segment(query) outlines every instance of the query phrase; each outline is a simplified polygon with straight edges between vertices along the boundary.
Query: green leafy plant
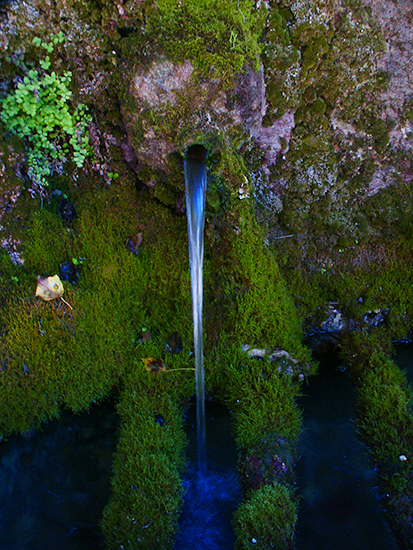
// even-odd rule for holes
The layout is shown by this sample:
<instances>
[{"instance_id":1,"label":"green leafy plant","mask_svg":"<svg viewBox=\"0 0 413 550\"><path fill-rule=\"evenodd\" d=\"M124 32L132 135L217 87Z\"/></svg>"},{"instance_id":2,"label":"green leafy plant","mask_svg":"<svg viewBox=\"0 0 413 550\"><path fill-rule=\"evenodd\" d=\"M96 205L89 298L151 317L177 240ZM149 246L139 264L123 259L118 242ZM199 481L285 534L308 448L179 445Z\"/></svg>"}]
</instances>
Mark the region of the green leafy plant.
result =
<instances>
[{"instance_id":1,"label":"green leafy plant","mask_svg":"<svg viewBox=\"0 0 413 550\"><path fill-rule=\"evenodd\" d=\"M70 157L79 169L83 166L86 158L90 153L90 149L87 128L90 121L86 106L80 103L75 108L71 104L72 93L70 89L72 74L69 70L60 75L49 71L51 64L50 58L47 54L39 63L40 69L28 69L24 63L20 65L24 72L24 77L15 78L15 89L0 101L2 109L0 117L8 131L21 137L29 143L30 147L28 158L28 174L32 181L41 186L48 186L47 179L56 168ZM54 46L64 40L63 32L53 37L50 43L43 42L37 36L33 40L33 44L49 53L53 52Z\"/></svg>"}]
</instances>

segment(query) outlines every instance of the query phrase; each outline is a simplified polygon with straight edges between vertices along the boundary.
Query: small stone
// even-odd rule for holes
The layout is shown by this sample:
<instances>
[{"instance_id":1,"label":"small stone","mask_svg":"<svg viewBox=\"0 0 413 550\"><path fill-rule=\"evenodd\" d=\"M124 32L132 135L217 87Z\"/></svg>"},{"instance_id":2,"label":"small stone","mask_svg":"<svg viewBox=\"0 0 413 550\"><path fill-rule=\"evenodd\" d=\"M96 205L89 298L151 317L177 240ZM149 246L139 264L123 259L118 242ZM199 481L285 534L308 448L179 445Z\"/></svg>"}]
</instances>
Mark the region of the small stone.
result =
<instances>
[{"instance_id":1,"label":"small stone","mask_svg":"<svg viewBox=\"0 0 413 550\"><path fill-rule=\"evenodd\" d=\"M406 456L402 454L402 455L399 456L400 461L407 461L407 457Z\"/></svg>"},{"instance_id":2,"label":"small stone","mask_svg":"<svg viewBox=\"0 0 413 550\"><path fill-rule=\"evenodd\" d=\"M254 538L252 538L251 542L254 544L256 544L258 541Z\"/></svg>"},{"instance_id":3,"label":"small stone","mask_svg":"<svg viewBox=\"0 0 413 550\"><path fill-rule=\"evenodd\" d=\"M246 353L251 357L255 358L259 357L261 358L265 357L266 353L266 350L264 349L251 349Z\"/></svg>"},{"instance_id":4,"label":"small stone","mask_svg":"<svg viewBox=\"0 0 413 550\"><path fill-rule=\"evenodd\" d=\"M159 424L162 428L165 424L165 421L162 415L160 414L156 414L155 418L155 422Z\"/></svg>"}]
</instances>

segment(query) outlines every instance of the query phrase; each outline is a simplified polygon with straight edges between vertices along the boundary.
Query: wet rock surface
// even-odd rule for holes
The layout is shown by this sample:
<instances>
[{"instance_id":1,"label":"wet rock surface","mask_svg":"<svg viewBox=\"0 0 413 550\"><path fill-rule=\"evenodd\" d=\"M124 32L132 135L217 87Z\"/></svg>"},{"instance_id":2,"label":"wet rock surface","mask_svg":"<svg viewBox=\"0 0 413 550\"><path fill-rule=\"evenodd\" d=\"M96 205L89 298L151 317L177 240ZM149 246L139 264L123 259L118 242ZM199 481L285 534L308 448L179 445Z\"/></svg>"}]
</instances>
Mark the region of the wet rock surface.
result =
<instances>
[{"instance_id":1,"label":"wet rock surface","mask_svg":"<svg viewBox=\"0 0 413 550\"><path fill-rule=\"evenodd\" d=\"M247 70L238 76L234 87L227 91L222 82L216 79L199 81L193 76L194 68L188 60L182 64L173 63L166 59L161 59L143 71L138 71L131 79L127 96L129 106L133 101L133 108L123 109L123 117L128 136L128 141L132 146L140 163L147 165L154 169L167 170L168 156L172 153L184 149L196 140L197 135L211 135L241 125L246 132L259 136L262 118L265 112L265 89L262 71ZM154 127L152 120L146 115L150 110L157 117L173 119L175 123L168 127Z\"/></svg>"}]
</instances>

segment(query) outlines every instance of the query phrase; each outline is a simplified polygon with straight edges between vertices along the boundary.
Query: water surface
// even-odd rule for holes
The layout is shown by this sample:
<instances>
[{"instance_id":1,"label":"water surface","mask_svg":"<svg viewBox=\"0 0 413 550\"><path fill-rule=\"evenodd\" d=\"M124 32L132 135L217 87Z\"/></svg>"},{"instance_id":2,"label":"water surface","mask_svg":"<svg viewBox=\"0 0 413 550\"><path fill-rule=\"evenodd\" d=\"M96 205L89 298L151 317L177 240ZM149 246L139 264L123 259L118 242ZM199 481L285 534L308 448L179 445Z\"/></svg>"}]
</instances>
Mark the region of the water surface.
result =
<instances>
[{"instance_id":1,"label":"water surface","mask_svg":"<svg viewBox=\"0 0 413 550\"><path fill-rule=\"evenodd\" d=\"M375 474L369 461L367 449L358 439L354 409L356 401L355 388L346 372L341 369L338 359L333 356L320 357L320 374L310 380L309 384L303 386L304 395L299 403L304 412L303 421L305 430L300 439L298 449L300 457L297 468L299 492L302 496L299 509L296 543L297 550L397 550L397 545L381 514L378 489Z\"/></svg>"},{"instance_id":2,"label":"water surface","mask_svg":"<svg viewBox=\"0 0 413 550\"><path fill-rule=\"evenodd\" d=\"M102 536L98 527L104 507L109 499L113 456L118 438L118 418L112 405L106 404L93 407L90 413L76 415L70 412L64 412L59 420L52 421L44 425L43 430L25 435L14 435L0 443L0 550L91 550L104 548Z\"/></svg>"},{"instance_id":3,"label":"water surface","mask_svg":"<svg viewBox=\"0 0 413 550\"><path fill-rule=\"evenodd\" d=\"M406 343L399 343L395 345L395 353L394 360L397 365L405 372L408 382L413 385L413 342L408 342Z\"/></svg>"},{"instance_id":4,"label":"water surface","mask_svg":"<svg viewBox=\"0 0 413 550\"><path fill-rule=\"evenodd\" d=\"M236 468L237 460L237 451L231 431L230 414L221 404L208 402L206 407L207 443L207 454L206 458L208 466L206 472L199 472L197 465L196 427L195 406L189 410L186 420L186 429L190 443L188 454L190 465L184 484L187 493L180 523L180 531L175 544L174 550L233 550L235 539L232 527L232 519L234 511L241 501L242 495Z\"/></svg>"}]
</instances>

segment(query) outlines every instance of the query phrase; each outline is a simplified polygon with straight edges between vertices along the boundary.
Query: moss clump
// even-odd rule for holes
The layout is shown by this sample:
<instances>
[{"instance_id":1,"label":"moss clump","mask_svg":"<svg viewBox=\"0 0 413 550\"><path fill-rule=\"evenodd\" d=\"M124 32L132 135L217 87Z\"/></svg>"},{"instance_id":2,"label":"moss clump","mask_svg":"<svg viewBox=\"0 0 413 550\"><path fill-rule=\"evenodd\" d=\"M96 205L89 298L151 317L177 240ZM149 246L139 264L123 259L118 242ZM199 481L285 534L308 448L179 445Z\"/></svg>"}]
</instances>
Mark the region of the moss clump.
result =
<instances>
[{"instance_id":1,"label":"moss clump","mask_svg":"<svg viewBox=\"0 0 413 550\"><path fill-rule=\"evenodd\" d=\"M359 207L361 193L377 169L377 163L370 166L369 162L375 154L384 156L389 137L390 125L383 122L381 100L375 99L386 84L386 79L376 68L376 58L384 49L384 40L380 29L368 10L352 5L338 10L332 3L314 1L310 3L294 2L287 9L272 5L267 20L267 26L262 36L264 70L268 107L264 122L267 127L289 111L294 113L295 126L289 144L273 167L270 181L282 189L283 207L281 211L273 211L269 222L276 232L316 235L318 247L331 248L330 238L336 241L341 238L360 239L360 233L354 219ZM352 125L364 135L363 143L348 143L353 137L336 130L344 122ZM362 234L365 239L371 237L370 228L366 223ZM292 63L283 63L288 58Z\"/></svg>"},{"instance_id":2,"label":"moss clump","mask_svg":"<svg viewBox=\"0 0 413 550\"><path fill-rule=\"evenodd\" d=\"M294 477L295 449L301 426L301 414L295 402L300 390L299 383L292 381L292 374L283 374L289 370L289 366L280 361L271 362L250 358L238 348L226 342L216 350L215 369L211 369L210 360L206 365L209 381L215 394L227 404L232 416L236 442L239 450L238 469L243 486L248 495L236 513L234 520L237 539L236 548L253 548L256 544L253 539L259 542L263 548L274 547L285 548L285 540L292 540L296 519L296 503L294 491Z\"/></svg>"},{"instance_id":3,"label":"moss clump","mask_svg":"<svg viewBox=\"0 0 413 550\"><path fill-rule=\"evenodd\" d=\"M251 359L244 353L233 348L225 353L223 349L219 354L221 368L215 375L217 379L214 384L218 393L223 397L228 404L235 421L235 432L237 445L242 448L256 445L263 439L274 433L278 436L291 442L296 442L301 428L301 416L296 406L295 401L300 391L299 385L292 381L291 375L283 375L281 366L279 362L262 361Z\"/></svg>"},{"instance_id":4,"label":"moss clump","mask_svg":"<svg viewBox=\"0 0 413 550\"><path fill-rule=\"evenodd\" d=\"M302 345L300 328L295 311L276 263L265 245L262 231L256 223L253 203L250 198L239 198L239 187L250 192L248 179L244 178L245 166L236 154L228 155L228 151L222 150L219 175L215 171L216 183L220 182L225 189L217 216L213 215L207 221L206 235L214 234L212 243L207 237L205 245L205 316L206 351L205 364L207 389L229 406L233 419L235 436L239 452L239 469L246 488L254 489L277 482L284 484L281 490L288 501L292 500L294 449L301 426L301 417L295 402L300 387L294 380L303 373L308 374L309 352ZM287 362L251 359L240 349L245 343L261 348L282 348L292 354ZM237 533L240 547L253 537L240 528ZM258 499L251 493L246 502L244 510L250 506L250 514ZM287 532L292 532L295 518L287 519L283 524ZM252 464L260 463L260 470L252 472Z\"/></svg>"},{"instance_id":5,"label":"moss clump","mask_svg":"<svg viewBox=\"0 0 413 550\"><path fill-rule=\"evenodd\" d=\"M163 350L170 335L177 330L188 343L190 331L190 297L187 252L178 242L176 235L185 236L180 218L175 219L166 209L158 208L158 221L164 220L165 234L156 227L146 226L144 242L137 258L125 248L126 239L139 231L134 187L120 183L106 190L82 196L82 206L69 231L55 211L34 212L25 222L26 228L22 250L25 263L19 268L10 266L4 273L1 350L7 360L1 374L2 433L25 430L56 414L62 405L79 411L106 395L116 383L133 355L137 337L145 325L159 335L158 347ZM34 297L37 275L47 276L58 273L60 264L73 258L84 258L77 285L65 284L65 296L74 309L70 310L60 302L43 302ZM180 228L172 231L176 220ZM11 277L16 277L16 283L11 283Z\"/></svg>"},{"instance_id":6,"label":"moss clump","mask_svg":"<svg viewBox=\"0 0 413 550\"><path fill-rule=\"evenodd\" d=\"M258 68L258 57L259 51L257 40L263 21L259 11L252 10L253 2L246 0L240 2L233 0L223 4L217 0L198 0L188 3L182 3L175 0L163 0L158 3L158 15L150 19L146 30L152 49L156 43L163 50L168 58L176 62L182 62L189 59L199 71L201 75L211 77L211 70L214 77L228 81L246 65L252 62L254 66Z\"/></svg>"},{"instance_id":7,"label":"moss clump","mask_svg":"<svg viewBox=\"0 0 413 550\"><path fill-rule=\"evenodd\" d=\"M248 179L245 173L245 166L240 160L237 154L233 153L231 157L232 166L226 166L224 157L219 167L221 173L216 175L216 181L221 182L224 189L221 193L222 200L220 210L208 219L205 230L207 237L205 247L205 271L207 275L205 283L206 320L206 335L213 341L219 341L223 335L239 348L245 344L260 347L276 347L287 350L299 360L308 361L308 351L304 349L301 342L302 334L295 310L276 262L264 243L264 232L256 222L253 201L249 198L240 198L240 188L250 192ZM209 235L213 235L213 240L209 241Z\"/></svg>"},{"instance_id":8,"label":"moss clump","mask_svg":"<svg viewBox=\"0 0 413 550\"><path fill-rule=\"evenodd\" d=\"M234 327L239 341L264 346L273 345L299 353L301 332L293 309L293 305L287 292L283 280L276 264L266 250L260 247L261 240L258 232L251 219L248 221L249 212L244 212L240 222L240 234L234 243L234 250L237 262L234 266L240 277L240 285L236 302L236 309L229 314L230 322Z\"/></svg>"},{"instance_id":9,"label":"moss clump","mask_svg":"<svg viewBox=\"0 0 413 550\"><path fill-rule=\"evenodd\" d=\"M330 240L330 249L324 252L318 241L304 236L293 239L286 239L272 247L290 291L294 296L298 314L302 320L313 315L317 308L323 308L327 302L337 302L341 311L359 327L367 328L366 316L371 312L380 311L386 328L391 337L398 340L408 337L412 326L413 312L412 307L411 236L409 231L405 233L398 229L398 224L409 224L410 216L408 203L395 189L385 189L369 200L377 205L375 210L369 211L363 208L357 219L357 223L364 224L363 215L369 214L369 226L376 229L382 242L374 244L363 238L358 242L358 237L348 240L342 248L340 239ZM387 227L373 217L375 212L378 218L400 216L399 221L391 224ZM394 193L396 204L399 200L407 205L405 215L398 214L398 206L392 204L393 200L388 196ZM304 254L307 262L301 262ZM393 213L384 213L387 208ZM399 188L399 192L403 192L404 186Z\"/></svg>"},{"instance_id":10,"label":"moss clump","mask_svg":"<svg viewBox=\"0 0 413 550\"><path fill-rule=\"evenodd\" d=\"M285 487L279 484L271 486L266 486L250 494L246 501L239 507L234 517L234 527L237 538L236 550L252 550L256 548L266 549L271 548L282 550L293 547L294 526L297 518L297 505Z\"/></svg>"},{"instance_id":11,"label":"moss clump","mask_svg":"<svg viewBox=\"0 0 413 550\"><path fill-rule=\"evenodd\" d=\"M147 373L139 369L124 376L122 396L118 409L122 420L122 426L113 467L112 494L109 502L104 511L101 525L108 549L116 549L120 547L134 549L170 548L177 528L178 519L183 497L183 490L180 476L185 462L183 452L186 442L182 426L182 410L169 391L169 383L164 388L162 382L155 379L160 375Z\"/></svg>"}]
</instances>

